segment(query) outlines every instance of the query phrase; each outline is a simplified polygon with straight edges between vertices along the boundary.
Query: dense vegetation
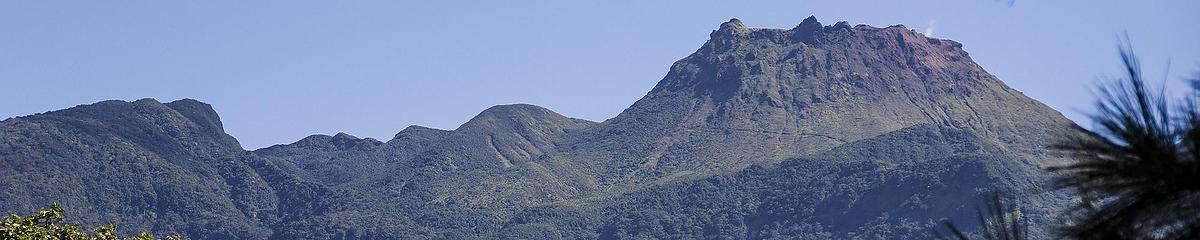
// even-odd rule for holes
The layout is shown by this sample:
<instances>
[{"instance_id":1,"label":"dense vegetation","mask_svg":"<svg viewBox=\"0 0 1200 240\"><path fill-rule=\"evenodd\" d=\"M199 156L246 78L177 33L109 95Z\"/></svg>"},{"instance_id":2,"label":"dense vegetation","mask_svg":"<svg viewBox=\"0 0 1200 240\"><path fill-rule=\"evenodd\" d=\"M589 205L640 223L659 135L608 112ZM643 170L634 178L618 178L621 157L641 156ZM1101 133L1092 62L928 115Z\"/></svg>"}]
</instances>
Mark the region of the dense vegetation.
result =
<instances>
[{"instance_id":1,"label":"dense vegetation","mask_svg":"<svg viewBox=\"0 0 1200 240\"><path fill-rule=\"evenodd\" d=\"M51 204L48 208L44 208L33 214L26 216L20 216L13 214L0 221L0 239L25 240L122 240L151 240L155 239L152 234L144 232L136 236L120 237L117 233L117 225L113 224L97 227L91 234L83 230L77 225L63 224L65 214L63 208L57 204ZM183 239L177 235L171 235L164 239Z\"/></svg>"},{"instance_id":2,"label":"dense vegetation","mask_svg":"<svg viewBox=\"0 0 1200 240\"><path fill-rule=\"evenodd\" d=\"M944 221L945 227L945 231L936 231L937 238L941 240L970 240L972 236L977 236L982 239L995 240L1021 240L1030 239L1029 228L1027 218L1020 210L1020 207L1016 200L1001 194L994 194L991 199L977 209L978 231L970 232L961 228L952 221L948 220Z\"/></svg>"},{"instance_id":3,"label":"dense vegetation","mask_svg":"<svg viewBox=\"0 0 1200 240\"><path fill-rule=\"evenodd\" d=\"M1007 178L1002 169L989 169L988 162L1013 161L1000 150L966 131L921 125L834 149L824 158L793 159L774 166L753 166L737 173L660 186L587 205L587 203L539 208L520 214L506 229L509 235L529 236L535 233L574 238L626 239L633 238L683 239L696 238L799 238L803 239L884 238L928 239L933 235L928 229L940 224L939 219L971 220L974 200L980 198L997 182ZM897 148L903 146L905 152L875 152L859 155L869 149ZM589 226L587 222L604 222L598 226Z\"/></svg>"}]
</instances>

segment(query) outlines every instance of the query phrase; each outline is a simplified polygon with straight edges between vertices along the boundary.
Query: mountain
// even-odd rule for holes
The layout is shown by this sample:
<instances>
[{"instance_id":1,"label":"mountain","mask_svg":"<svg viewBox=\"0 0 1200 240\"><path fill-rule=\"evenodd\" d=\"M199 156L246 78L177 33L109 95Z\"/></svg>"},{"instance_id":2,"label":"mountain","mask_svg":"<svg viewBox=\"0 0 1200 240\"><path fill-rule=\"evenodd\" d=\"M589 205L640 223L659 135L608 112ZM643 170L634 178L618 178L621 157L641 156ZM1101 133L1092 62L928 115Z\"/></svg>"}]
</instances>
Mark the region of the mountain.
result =
<instances>
[{"instance_id":1,"label":"mountain","mask_svg":"<svg viewBox=\"0 0 1200 240\"><path fill-rule=\"evenodd\" d=\"M840 145L923 123L966 129L1032 159L1046 157L1044 145L1071 122L1058 113L1010 88L971 61L958 43L924 37L902 26L878 28L861 25L853 28L844 22L823 27L811 16L794 29L749 29L736 19L723 24L698 51L674 64L667 76L644 97L618 116L604 123L596 137L581 143L596 151L588 153L608 160L602 163L616 174L637 175L643 178L659 179L698 169L724 170L742 168L750 164L781 161L792 157L816 154ZM633 151L619 151L611 146L637 145ZM613 155L635 153L631 156Z\"/></svg>"},{"instance_id":2,"label":"mountain","mask_svg":"<svg viewBox=\"0 0 1200 240\"><path fill-rule=\"evenodd\" d=\"M336 216L361 207L356 194L335 189L303 179L289 173L299 171L244 151L234 138L225 133L216 112L207 104L188 99L163 104L153 99L143 99L134 102L108 101L29 116L9 119L0 123L0 180L4 187L0 194L0 206L6 206L8 211L32 211L51 202L60 202L69 212L70 220L93 226L110 223L121 224L126 232L180 233L195 239L234 239L280 237L299 231L307 237L346 235L342 222L352 222L356 226L372 225L364 216ZM330 229L313 229L314 225Z\"/></svg>"},{"instance_id":3,"label":"mountain","mask_svg":"<svg viewBox=\"0 0 1200 240\"><path fill-rule=\"evenodd\" d=\"M111 101L0 121L0 171L0 206L12 206L10 211L31 211L46 202L61 202L85 223L115 222L156 232L181 232L193 238L215 239L374 238L493 238L516 239L569 238L803 238L923 239L944 219L971 222L977 200L994 191L1012 192L1026 204L1020 214L1029 216L1036 236L1045 236L1055 213L1069 199L1040 186L1049 178L1040 168L1061 161L1065 157L1045 149L1073 124L1057 112L1009 87L974 63L958 42L925 37L902 26L879 28L840 22L826 27L811 16L792 29L750 29L737 19L722 23L696 52L674 63L661 82L616 117L598 123L568 117L531 104L500 105L485 110L454 130L409 126L386 142L347 134L315 135L294 142L246 152L225 131L211 106L189 99L163 104L148 98L133 102Z\"/></svg>"}]
</instances>

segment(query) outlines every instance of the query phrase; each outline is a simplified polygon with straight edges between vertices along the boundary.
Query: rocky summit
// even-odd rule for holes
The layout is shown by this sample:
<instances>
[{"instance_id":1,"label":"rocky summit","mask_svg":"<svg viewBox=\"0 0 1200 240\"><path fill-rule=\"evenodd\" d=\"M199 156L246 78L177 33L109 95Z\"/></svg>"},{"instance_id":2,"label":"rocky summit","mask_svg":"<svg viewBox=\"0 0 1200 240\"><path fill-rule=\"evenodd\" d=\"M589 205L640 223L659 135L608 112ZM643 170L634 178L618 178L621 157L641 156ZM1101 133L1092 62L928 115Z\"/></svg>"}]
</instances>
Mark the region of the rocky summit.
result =
<instances>
[{"instance_id":1,"label":"rocky summit","mask_svg":"<svg viewBox=\"0 0 1200 240\"><path fill-rule=\"evenodd\" d=\"M129 232L180 233L195 239L297 239L375 238L390 239L538 239L711 238L734 239L790 238L809 239L928 239L943 220L973 221L977 200L995 191L1012 192L1025 203L1019 213L1030 218L1036 237L1049 233L1046 224L1068 199L1041 186L1049 176L1040 169L1064 158L1046 149L1073 124L1057 112L1011 88L973 62L958 42L927 37L899 25L882 28L840 22L826 26L810 16L792 29L753 29L736 19L721 24L699 50L676 62L652 90L617 116L599 123L567 117L541 107L523 104L492 106L453 131L411 126L385 141L344 134L310 136L296 142L247 151L225 132L214 108L193 99L162 103L152 99L104 102L0 121L0 204L8 211L29 212L48 202L59 202L84 224L119 223Z\"/></svg>"}]
</instances>

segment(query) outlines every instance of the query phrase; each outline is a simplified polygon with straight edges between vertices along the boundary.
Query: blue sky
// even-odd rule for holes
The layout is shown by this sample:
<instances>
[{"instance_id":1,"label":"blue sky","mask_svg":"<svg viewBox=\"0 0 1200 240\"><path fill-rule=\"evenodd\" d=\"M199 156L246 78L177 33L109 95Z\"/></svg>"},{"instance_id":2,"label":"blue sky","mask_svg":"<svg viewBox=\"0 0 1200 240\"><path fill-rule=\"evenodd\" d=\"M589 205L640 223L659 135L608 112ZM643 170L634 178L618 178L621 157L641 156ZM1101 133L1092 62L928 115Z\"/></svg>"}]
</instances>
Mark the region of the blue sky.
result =
<instances>
[{"instance_id":1,"label":"blue sky","mask_svg":"<svg viewBox=\"0 0 1200 240\"><path fill-rule=\"evenodd\" d=\"M898 24L962 43L976 62L1011 86L1079 120L1093 98L1087 89L1101 76L1120 74L1116 48L1120 32L1128 32L1152 80L1170 79L1167 87L1183 87L1178 79L1200 70L1200 13L1200 1L1089 1L1017 0L1012 4L993 0L749 1L302 1L3 1L0 9L0 118L20 116L109 99L134 100L150 96L164 102L188 97L214 104L228 131L250 149L294 141L311 134L342 132L385 140L410 124L451 130L490 105L530 102L572 117L601 121L614 116L648 91L666 73L671 63L697 49L719 23L735 17L752 27L790 28L812 14L828 26L839 20L881 26Z\"/></svg>"}]
</instances>

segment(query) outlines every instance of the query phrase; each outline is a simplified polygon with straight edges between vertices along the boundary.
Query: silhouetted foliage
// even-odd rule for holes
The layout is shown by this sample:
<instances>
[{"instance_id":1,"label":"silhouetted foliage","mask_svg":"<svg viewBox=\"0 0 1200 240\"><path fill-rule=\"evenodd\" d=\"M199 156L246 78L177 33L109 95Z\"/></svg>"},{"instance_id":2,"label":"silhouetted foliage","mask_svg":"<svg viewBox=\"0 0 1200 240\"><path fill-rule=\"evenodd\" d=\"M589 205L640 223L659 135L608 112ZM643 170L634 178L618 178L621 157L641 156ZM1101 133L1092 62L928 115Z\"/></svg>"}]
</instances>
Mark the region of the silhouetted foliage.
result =
<instances>
[{"instance_id":1,"label":"silhouetted foliage","mask_svg":"<svg viewBox=\"0 0 1200 240\"><path fill-rule=\"evenodd\" d=\"M1125 44L1120 50L1126 76L1107 83L1099 88L1100 100L1095 104L1098 112L1091 117L1098 126L1094 129L1075 127L1076 135L1054 147L1070 153L1076 162L1049 170L1063 174L1056 179L1056 187L1076 190L1081 199L1081 204L1069 210L1069 220L1062 229L1062 237L1078 239L1195 239L1200 236L1200 185L1200 161L1200 113L1196 105L1200 90L1194 87L1178 108L1172 109L1162 92L1152 92L1143 78L1139 63L1129 45Z\"/></svg>"},{"instance_id":2,"label":"silhouetted foliage","mask_svg":"<svg viewBox=\"0 0 1200 240\"><path fill-rule=\"evenodd\" d=\"M135 236L122 238L117 235L117 226L113 224L98 227L94 230L94 234L89 234L76 225L62 223L65 217L63 209L56 203L42 209L36 213L25 217L12 214L0 222L0 239L6 239L39 240L43 239L76 240L116 240L120 239L135 240L151 240L156 239L150 234L144 232ZM177 235L172 235L164 239L183 239Z\"/></svg>"},{"instance_id":3,"label":"silhouetted foliage","mask_svg":"<svg viewBox=\"0 0 1200 240\"><path fill-rule=\"evenodd\" d=\"M987 203L986 207L977 209L977 215L980 231L973 235L964 231L951 221L944 221L943 223L947 232L937 232L938 239L949 240L957 239L962 240L968 240L973 239L969 236L978 236L982 239L995 240L1012 240L1029 239L1027 221L1021 213L1018 205L1014 199L1000 195L995 193Z\"/></svg>"}]
</instances>

